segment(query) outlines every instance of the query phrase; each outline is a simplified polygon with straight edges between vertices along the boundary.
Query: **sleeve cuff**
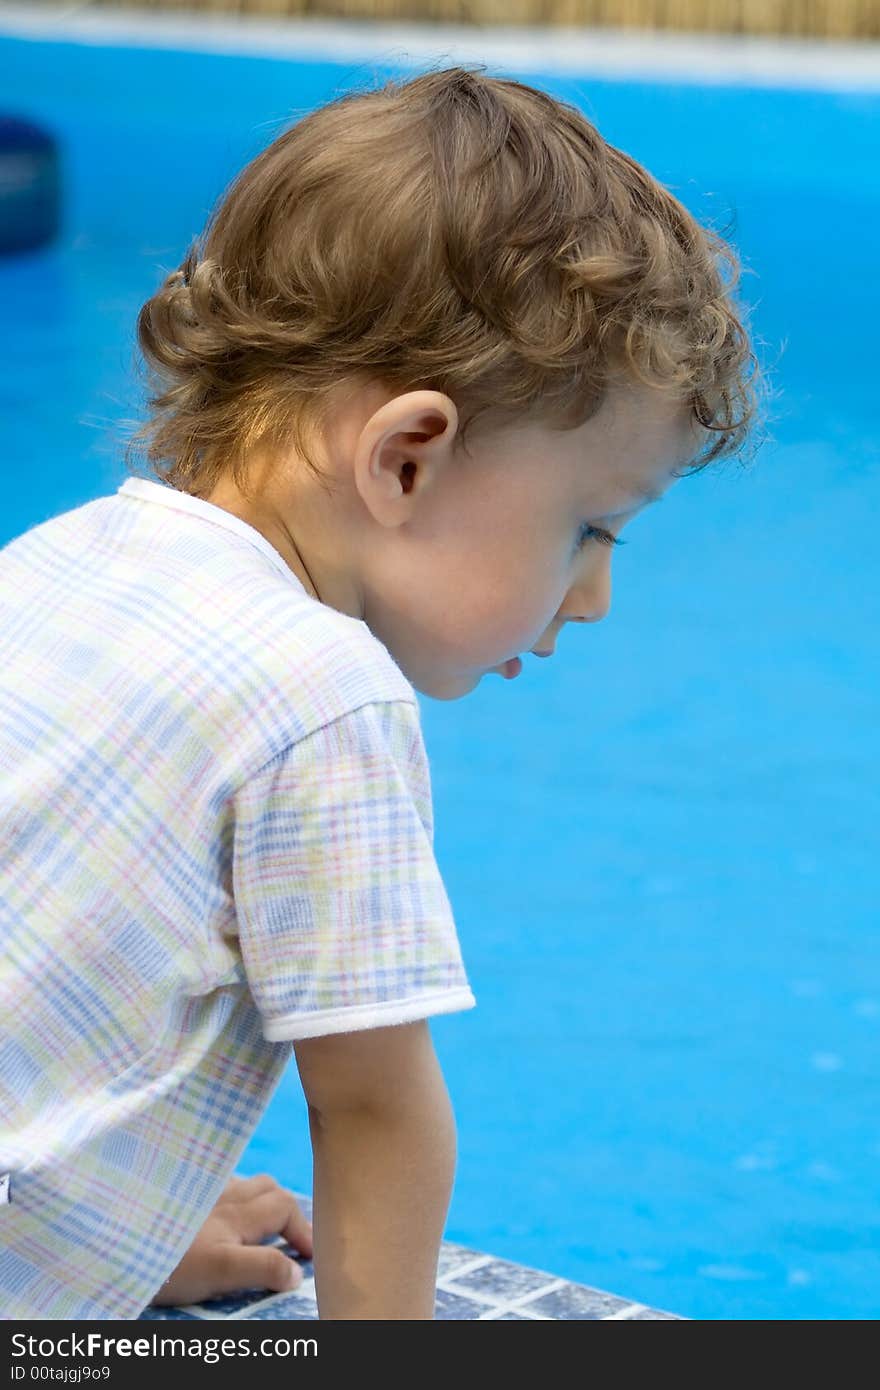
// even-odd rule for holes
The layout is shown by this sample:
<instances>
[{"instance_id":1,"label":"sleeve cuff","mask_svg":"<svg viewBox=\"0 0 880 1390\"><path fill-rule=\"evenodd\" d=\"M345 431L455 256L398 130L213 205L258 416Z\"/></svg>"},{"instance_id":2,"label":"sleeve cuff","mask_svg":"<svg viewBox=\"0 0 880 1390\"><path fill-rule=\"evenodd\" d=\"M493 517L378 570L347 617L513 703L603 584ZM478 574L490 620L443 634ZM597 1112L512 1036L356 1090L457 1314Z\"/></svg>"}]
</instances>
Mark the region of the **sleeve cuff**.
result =
<instances>
[{"instance_id":1,"label":"sleeve cuff","mask_svg":"<svg viewBox=\"0 0 880 1390\"><path fill-rule=\"evenodd\" d=\"M263 1033L267 1041L293 1041L330 1034L341 1033L410 1022L436 1015L469 1009L476 1006L475 996L468 987L417 996L407 999L338 1009L289 1014L263 1022Z\"/></svg>"}]
</instances>

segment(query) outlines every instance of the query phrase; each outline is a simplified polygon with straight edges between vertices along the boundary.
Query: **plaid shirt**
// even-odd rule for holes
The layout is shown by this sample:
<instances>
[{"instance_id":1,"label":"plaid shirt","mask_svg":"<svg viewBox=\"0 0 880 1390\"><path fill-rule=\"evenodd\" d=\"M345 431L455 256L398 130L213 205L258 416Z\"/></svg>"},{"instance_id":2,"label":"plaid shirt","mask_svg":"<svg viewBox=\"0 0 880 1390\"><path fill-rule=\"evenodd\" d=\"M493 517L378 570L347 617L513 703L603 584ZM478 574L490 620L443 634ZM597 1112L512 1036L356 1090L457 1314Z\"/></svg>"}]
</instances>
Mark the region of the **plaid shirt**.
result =
<instances>
[{"instance_id":1,"label":"plaid shirt","mask_svg":"<svg viewBox=\"0 0 880 1390\"><path fill-rule=\"evenodd\" d=\"M130 478L116 492L39 524L0 549L0 1318L136 1318L181 1258L234 1169L288 1063L295 1039L411 1021L473 1006L449 903L434 855L430 776L414 689L367 625L314 600L262 534L221 508L150 480Z\"/></svg>"}]
</instances>

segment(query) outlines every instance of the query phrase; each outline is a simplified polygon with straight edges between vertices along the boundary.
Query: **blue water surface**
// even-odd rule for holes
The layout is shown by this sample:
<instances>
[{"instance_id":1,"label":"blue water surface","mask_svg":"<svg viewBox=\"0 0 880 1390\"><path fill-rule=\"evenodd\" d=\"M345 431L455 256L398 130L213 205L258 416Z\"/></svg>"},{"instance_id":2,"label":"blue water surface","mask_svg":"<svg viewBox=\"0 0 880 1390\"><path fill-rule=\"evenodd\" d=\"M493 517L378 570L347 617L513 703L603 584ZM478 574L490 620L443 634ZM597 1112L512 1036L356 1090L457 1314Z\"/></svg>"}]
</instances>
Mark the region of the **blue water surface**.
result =
<instances>
[{"instance_id":1,"label":"blue water surface","mask_svg":"<svg viewBox=\"0 0 880 1390\"><path fill-rule=\"evenodd\" d=\"M698 1319L875 1318L880 1310L880 1063L878 680L880 461L876 442L880 95L534 75L525 79L581 106L609 140L642 161L700 217L727 231L742 255L753 325L778 393L768 436L748 468L729 462L685 481L632 523L615 562L613 612L604 624L564 630L553 661L528 660L518 682L490 676L463 702L420 701L434 784L437 855L453 905L478 1009L431 1023L457 1115L460 1157L447 1237ZM182 255L230 178L291 120L344 89L402 71L391 62L338 64L0 38L3 108L49 126L62 144L65 227L57 246L0 262L0 406L5 440L0 544L45 518L116 489L124 479L121 426L141 409L132 360L136 311ZM307 1190L312 1166L304 1099L292 1064L240 1166Z\"/></svg>"}]
</instances>

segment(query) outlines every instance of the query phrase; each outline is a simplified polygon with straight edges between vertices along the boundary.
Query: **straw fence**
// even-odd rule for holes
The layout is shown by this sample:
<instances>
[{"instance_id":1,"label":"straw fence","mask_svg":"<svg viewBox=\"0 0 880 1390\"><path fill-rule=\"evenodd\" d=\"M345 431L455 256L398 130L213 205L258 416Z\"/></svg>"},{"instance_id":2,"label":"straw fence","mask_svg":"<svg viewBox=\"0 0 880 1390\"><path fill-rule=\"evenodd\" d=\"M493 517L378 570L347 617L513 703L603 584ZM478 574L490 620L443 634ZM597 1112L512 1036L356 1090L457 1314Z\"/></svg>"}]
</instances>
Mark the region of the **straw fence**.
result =
<instances>
[{"instance_id":1,"label":"straw fence","mask_svg":"<svg viewBox=\"0 0 880 1390\"><path fill-rule=\"evenodd\" d=\"M850 39L880 39L880 0L134 0L138 8L302 16L356 20L430 21L448 24L572 26L646 29Z\"/></svg>"}]
</instances>

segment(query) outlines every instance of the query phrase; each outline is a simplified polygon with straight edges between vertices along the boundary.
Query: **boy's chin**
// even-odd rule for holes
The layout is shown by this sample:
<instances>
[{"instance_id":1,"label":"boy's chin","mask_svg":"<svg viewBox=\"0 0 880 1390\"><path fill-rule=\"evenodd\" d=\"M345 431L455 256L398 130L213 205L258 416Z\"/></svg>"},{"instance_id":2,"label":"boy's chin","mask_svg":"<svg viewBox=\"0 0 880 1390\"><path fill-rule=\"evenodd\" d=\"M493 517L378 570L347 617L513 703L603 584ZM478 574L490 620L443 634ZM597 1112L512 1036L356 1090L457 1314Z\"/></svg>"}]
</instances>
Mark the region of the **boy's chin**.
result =
<instances>
[{"instance_id":1,"label":"boy's chin","mask_svg":"<svg viewBox=\"0 0 880 1390\"><path fill-rule=\"evenodd\" d=\"M453 701L464 697L474 690L487 672L477 672L466 674L461 673L445 675L438 674L417 679L409 678L411 683L418 693L430 698L441 701Z\"/></svg>"}]
</instances>

